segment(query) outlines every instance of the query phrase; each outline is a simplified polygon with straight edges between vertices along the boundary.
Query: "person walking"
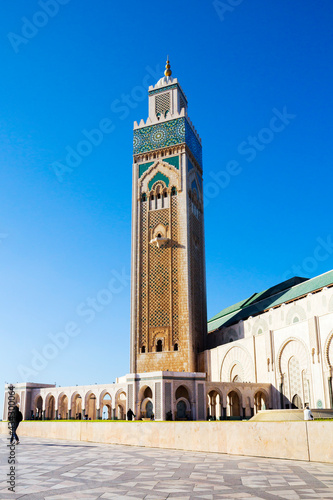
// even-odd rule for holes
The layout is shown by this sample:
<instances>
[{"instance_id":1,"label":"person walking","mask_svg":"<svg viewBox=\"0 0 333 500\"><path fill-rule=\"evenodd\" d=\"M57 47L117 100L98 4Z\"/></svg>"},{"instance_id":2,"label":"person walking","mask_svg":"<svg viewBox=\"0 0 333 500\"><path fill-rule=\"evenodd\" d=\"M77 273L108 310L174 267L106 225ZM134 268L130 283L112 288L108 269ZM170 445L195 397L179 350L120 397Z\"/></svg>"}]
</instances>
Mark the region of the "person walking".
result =
<instances>
[{"instance_id":1,"label":"person walking","mask_svg":"<svg viewBox=\"0 0 333 500\"><path fill-rule=\"evenodd\" d=\"M10 444L12 444L15 438L16 441L16 445L20 443L19 438L16 432L20 422L21 422L23 418L22 414L19 410L18 406L15 406L13 410L10 415L11 429L12 434L11 435Z\"/></svg>"},{"instance_id":2,"label":"person walking","mask_svg":"<svg viewBox=\"0 0 333 500\"><path fill-rule=\"evenodd\" d=\"M133 417L135 418L135 415L131 409L130 408L127 412L127 419L131 421L132 421Z\"/></svg>"},{"instance_id":3,"label":"person walking","mask_svg":"<svg viewBox=\"0 0 333 500\"><path fill-rule=\"evenodd\" d=\"M305 409L304 410L304 420L308 421L309 420L314 420L313 414L312 413L310 409L309 410L309 405L306 405Z\"/></svg>"}]
</instances>

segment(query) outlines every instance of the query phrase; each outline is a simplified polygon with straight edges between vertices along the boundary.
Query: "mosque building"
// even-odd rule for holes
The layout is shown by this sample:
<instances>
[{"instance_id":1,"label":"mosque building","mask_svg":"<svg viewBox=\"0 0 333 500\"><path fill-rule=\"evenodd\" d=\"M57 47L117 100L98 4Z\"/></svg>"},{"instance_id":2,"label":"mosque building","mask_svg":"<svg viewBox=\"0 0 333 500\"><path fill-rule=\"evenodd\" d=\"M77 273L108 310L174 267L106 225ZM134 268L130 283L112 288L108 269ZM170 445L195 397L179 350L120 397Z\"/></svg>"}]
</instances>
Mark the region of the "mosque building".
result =
<instances>
[{"instance_id":1,"label":"mosque building","mask_svg":"<svg viewBox=\"0 0 333 500\"><path fill-rule=\"evenodd\" d=\"M148 89L149 117L134 124L132 214L132 256L130 374L117 378L115 383L69 387L57 387L51 384L23 383L15 385L16 398L25 419L125 419L128 409L132 409L138 419L143 418L191 420L249 418L262 409L301 408L308 402L312 408L333 408L332 384L333 366L333 270L312 279L295 277L247 298L223 310L207 322L206 300L202 147L199 135L189 118L187 98L177 79L173 78L168 60L165 76ZM5 388L4 421L8 414L8 384Z\"/></svg>"}]
</instances>

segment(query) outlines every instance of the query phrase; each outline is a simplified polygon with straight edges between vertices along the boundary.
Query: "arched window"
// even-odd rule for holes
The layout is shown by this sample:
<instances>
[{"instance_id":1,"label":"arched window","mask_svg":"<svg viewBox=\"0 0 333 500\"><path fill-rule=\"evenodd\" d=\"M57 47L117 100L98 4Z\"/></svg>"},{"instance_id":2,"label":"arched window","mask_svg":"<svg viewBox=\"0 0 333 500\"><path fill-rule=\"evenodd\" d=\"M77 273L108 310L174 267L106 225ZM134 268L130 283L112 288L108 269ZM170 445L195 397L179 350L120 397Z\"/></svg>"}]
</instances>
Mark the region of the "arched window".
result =
<instances>
[{"instance_id":1,"label":"arched window","mask_svg":"<svg viewBox=\"0 0 333 500\"><path fill-rule=\"evenodd\" d=\"M175 343L174 346L174 351L178 351L178 343Z\"/></svg>"},{"instance_id":2,"label":"arched window","mask_svg":"<svg viewBox=\"0 0 333 500\"><path fill-rule=\"evenodd\" d=\"M142 196L142 200L143 202L147 201L147 198L145 193L143 193Z\"/></svg>"},{"instance_id":3,"label":"arched window","mask_svg":"<svg viewBox=\"0 0 333 500\"><path fill-rule=\"evenodd\" d=\"M151 195L150 199L153 201L154 199L154 195Z\"/></svg>"},{"instance_id":4,"label":"arched window","mask_svg":"<svg viewBox=\"0 0 333 500\"><path fill-rule=\"evenodd\" d=\"M172 187L171 194L173 196L177 194L176 188L174 187Z\"/></svg>"},{"instance_id":5,"label":"arched window","mask_svg":"<svg viewBox=\"0 0 333 500\"><path fill-rule=\"evenodd\" d=\"M162 352L163 344L162 345L162 341L160 338L157 342L156 347L156 352Z\"/></svg>"},{"instance_id":6,"label":"arched window","mask_svg":"<svg viewBox=\"0 0 333 500\"><path fill-rule=\"evenodd\" d=\"M167 192L165 190L164 195L165 199L167 196Z\"/></svg>"},{"instance_id":7,"label":"arched window","mask_svg":"<svg viewBox=\"0 0 333 500\"><path fill-rule=\"evenodd\" d=\"M141 353L145 353L146 352L145 347L146 346L142 346L141 351Z\"/></svg>"}]
</instances>

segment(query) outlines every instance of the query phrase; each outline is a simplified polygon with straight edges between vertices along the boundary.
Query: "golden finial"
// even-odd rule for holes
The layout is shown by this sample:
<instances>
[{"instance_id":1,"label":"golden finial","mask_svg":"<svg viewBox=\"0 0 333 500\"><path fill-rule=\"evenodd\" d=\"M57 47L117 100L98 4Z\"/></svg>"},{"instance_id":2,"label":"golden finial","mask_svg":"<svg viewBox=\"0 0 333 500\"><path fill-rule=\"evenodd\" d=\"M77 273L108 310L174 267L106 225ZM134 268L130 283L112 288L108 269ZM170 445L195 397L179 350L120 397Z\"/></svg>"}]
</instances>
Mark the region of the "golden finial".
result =
<instances>
[{"instance_id":1,"label":"golden finial","mask_svg":"<svg viewBox=\"0 0 333 500\"><path fill-rule=\"evenodd\" d=\"M170 65L169 56L167 56L166 68L164 73L166 77L170 77L172 74L172 70L171 72Z\"/></svg>"}]
</instances>

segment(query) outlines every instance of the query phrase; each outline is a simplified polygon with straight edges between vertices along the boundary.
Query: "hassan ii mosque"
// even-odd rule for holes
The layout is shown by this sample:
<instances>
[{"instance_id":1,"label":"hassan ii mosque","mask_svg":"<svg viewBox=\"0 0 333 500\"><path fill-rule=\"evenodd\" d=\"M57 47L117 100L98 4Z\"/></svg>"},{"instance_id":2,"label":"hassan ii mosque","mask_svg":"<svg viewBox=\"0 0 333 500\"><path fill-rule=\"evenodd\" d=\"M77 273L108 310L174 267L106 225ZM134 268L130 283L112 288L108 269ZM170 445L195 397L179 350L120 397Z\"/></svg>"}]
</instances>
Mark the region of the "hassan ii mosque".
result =
<instances>
[{"instance_id":1,"label":"hassan ii mosque","mask_svg":"<svg viewBox=\"0 0 333 500\"><path fill-rule=\"evenodd\" d=\"M69 387L57 387L51 384L23 383L15 385L16 398L24 419L125 419L128 409L132 409L137 419L144 418L189 420L249 418L262 409L301 408L308 402L311 408L333 408L333 270L312 279L295 277L249 297L221 311L207 322L206 304L202 147L200 137L189 118L187 98L177 79L173 77L168 60L165 75L148 91L149 117L134 124L133 155L130 373L116 379L116 383ZM3 419L7 419L8 389L6 384Z\"/></svg>"}]
</instances>

